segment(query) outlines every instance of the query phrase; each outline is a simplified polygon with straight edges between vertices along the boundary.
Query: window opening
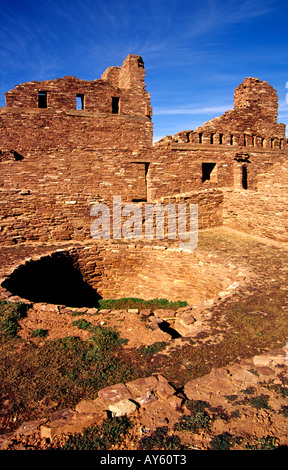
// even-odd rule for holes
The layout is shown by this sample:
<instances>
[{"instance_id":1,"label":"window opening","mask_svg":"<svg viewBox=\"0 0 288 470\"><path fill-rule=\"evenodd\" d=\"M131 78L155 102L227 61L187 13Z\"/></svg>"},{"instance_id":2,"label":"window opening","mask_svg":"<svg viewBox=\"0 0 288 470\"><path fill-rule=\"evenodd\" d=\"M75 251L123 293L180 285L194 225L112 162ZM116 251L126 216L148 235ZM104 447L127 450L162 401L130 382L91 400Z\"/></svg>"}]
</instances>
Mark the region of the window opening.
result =
<instances>
[{"instance_id":1,"label":"window opening","mask_svg":"<svg viewBox=\"0 0 288 470\"><path fill-rule=\"evenodd\" d=\"M82 94L77 94L76 97L76 109L79 110L84 110L84 95Z\"/></svg>"},{"instance_id":2,"label":"window opening","mask_svg":"<svg viewBox=\"0 0 288 470\"><path fill-rule=\"evenodd\" d=\"M199 143L202 144L202 138L203 134L201 133L199 133Z\"/></svg>"},{"instance_id":3,"label":"window opening","mask_svg":"<svg viewBox=\"0 0 288 470\"><path fill-rule=\"evenodd\" d=\"M210 138L210 143L213 144L214 142L214 133L211 133Z\"/></svg>"},{"instance_id":4,"label":"window opening","mask_svg":"<svg viewBox=\"0 0 288 470\"><path fill-rule=\"evenodd\" d=\"M119 114L119 102L120 98L118 97L112 97L112 114Z\"/></svg>"},{"instance_id":5,"label":"window opening","mask_svg":"<svg viewBox=\"0 0 288 470\"><path fill-rule=\"evenodd\" d=\"M45 91L39 91L38 94L38 107L41 108L47 108L47 92Z\"/></svg>"},{"instance_id":6,"label":"window opening","mask_svg":"<svg viewBox=\"0 0 288 470\"><path fill-rule=\"evenodd\" d=\"M132 174L134 178L134 184L132 198L132 202L147 202L147 176L149 168L149 162L132 162Z\"/></svg>"},{"instance_id":7,"label":"window opening","mask_svg":"<svg viewBox=\"0 0 288 470\"><path fill-rule=\"evenodd\" d=\"M233 145L234 143L234 136L232 135L230 135L230 145Z\"/></svg>"},{"instance_id":8,"label":"window opening","mask_svg":"<svg viewBox=\"0 0 288 470\"><path fill-rule=\"evenodd\" d=\"M219 134L219 144L222 145L223 143L223 134Z\"/></svg>"},{"instance_id":9,"label":"window opening","mask_svg":"<svg viewBox=\"0 0 288 470\"><path fill-rule=\"evenodd\" d=\"M137 60L138 64L138 67L144 68L144 63L142 59L138 58L138 62Z\"/></svg>"},{"instance_id":10,"label":"window opening","mask_svg":"<svg viewBox=\"0 0 288 470\"><path fill-rule=\"evenodd\" d=\"M216 169L216 163L212 162L210 163L202 163L202 182L204 182L208 180L212 180L212 174L213 170ZM213 178L214 182L215 180L215 178ZM215 177L216 175L214 171Z\"/></svg>"},{"instance_id":11,"label":"window opening","mask_svg":"<svg viewBox=\"0 0 288 470\"><path fill-rule=\"evenodd\" d=\"M247 167L246 165L242 165L242 187L243 189L247 189L248 187L248 174Z\"/></svg>"}]
</instances>

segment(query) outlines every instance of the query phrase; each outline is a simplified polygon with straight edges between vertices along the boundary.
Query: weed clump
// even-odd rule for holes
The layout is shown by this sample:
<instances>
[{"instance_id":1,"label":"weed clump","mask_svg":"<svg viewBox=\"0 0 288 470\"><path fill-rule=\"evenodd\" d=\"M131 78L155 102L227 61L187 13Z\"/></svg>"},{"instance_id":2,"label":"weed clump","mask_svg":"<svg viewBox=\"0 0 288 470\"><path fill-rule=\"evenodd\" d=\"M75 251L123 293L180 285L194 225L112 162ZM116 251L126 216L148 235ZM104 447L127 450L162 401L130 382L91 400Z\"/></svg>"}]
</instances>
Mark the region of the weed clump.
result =
<instances>
[{"instance_id":1,"label":"weed clump","mask_svg":"<svg viewBox=\"0 0 288 470\"><path fill-rule=\"evenodd\" d=\"M278 442L276 438L271 436L267 436L262 438L257 439L256 443L252 444L247 444L245 449L248 450L276 450L279 446Z\"/></svg>"},{"instance_id":2,"label":"weed clump","mask_svg":"<svg viewBox=\"0 0 288 470\"><path fill-rule=\"evenodd\" d=\"M43 338L47 337L48 334L48 330L46 329L38 328L40 329L35 329L35 330L31 332L31 337L38 337Z\"/></svg>"},{"instance_id":3,"label":"weed clump","mask_svg":"<svg viewBox=\"0 0 288 470\"><path fill-rule=\"evenodd\" d=\"M72 435L60 449L61 450L107 450L116 444L120 444L123 440L123 438L129 430L133 426L130 420L125 416L121 417L116 417L104 420L100 426L91 426L83 430L83 432Z\"/></svg>"},{"instance_id":4,"label":"weed clump","mask_svg":"<svg viewBox=\"0 0 288 470\"><path fill-rule=\"evenodd\" d=\"M23 302L17 302L15 303L7 301L0 301L0 334L7 338L13 338L17 337L19 326L19 321L26 316L27 311L29 307L29 305Z\"/></svg>"},{"instance_id":5,"label":"weed clump","mask_svg":"<svg viewBox=\"0 0 288 470\"><path fill-rule=\"evenodd\" d=\"M159 427L148 436L145 437L140 440L138 448L140 450L180 450L185 448L181 443L180 437L175 435L169 436L167 427Z\"/></svg>"},{"instance_id":6,"label":"weed clump","mask_svg":"<svg viewBox=\"0 0 288 470\"><path fill-rule=\"evenodd\" d=\"M138 348L138 352L141 354L146 355L152 355L157 353L164 349L167 345L169 343L165 342L156 342L148 346L145 346L145 345Z\"/></svg>"},{"instance_id":7,"label":"weed clump","mask_svg":"<svg viewBox=\"0 0 288 470\"><path fill-rule=\"evenodd\" d=\"M210 442L210 449L213 450L230 450L234 443L234 439L232 435L228 432L224 432L224 433L218 435L212 438Z\"/></svg>"},{"instance_id":8,"label":"weed clump","mask_svg":"<svg viewBox=\"0 0 288 470\"><path fill-rule=\"evenodd\" d=\"M208 430L212 422L212 417L207 413L208 412L204 409L210 406L207 402L199 400L192 400L187 402L187 408L191 411L191 415L184 415L181 417L179 422L175 424L174 429L176 431L189 431L197 434L200 430Z\"/></svg>"}]
</instances>

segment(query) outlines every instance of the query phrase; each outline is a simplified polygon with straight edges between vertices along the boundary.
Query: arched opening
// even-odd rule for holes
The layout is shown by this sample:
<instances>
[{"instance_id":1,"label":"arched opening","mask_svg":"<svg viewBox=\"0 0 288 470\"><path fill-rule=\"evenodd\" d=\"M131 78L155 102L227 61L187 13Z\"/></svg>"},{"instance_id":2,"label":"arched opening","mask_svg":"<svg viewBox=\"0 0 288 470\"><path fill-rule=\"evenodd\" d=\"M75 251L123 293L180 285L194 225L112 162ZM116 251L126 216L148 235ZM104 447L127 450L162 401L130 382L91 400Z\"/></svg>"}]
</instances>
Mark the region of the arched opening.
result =
<instances>
[{"instance_id":1,"label":"arched opening","mask_svg":"<svg viewBox=\"0 0 288 470\"><path fill-rule=\"evenodd\" d=\"M53 304L66 305L72 307L95 307L100 296L83 278L76 260L71 255L63 253L55 253L50 256L46 256L37 261L30 261L25 264L20 266L1 285L14 294L33 302L41 302Z\"/></svg>"}]
</instances>

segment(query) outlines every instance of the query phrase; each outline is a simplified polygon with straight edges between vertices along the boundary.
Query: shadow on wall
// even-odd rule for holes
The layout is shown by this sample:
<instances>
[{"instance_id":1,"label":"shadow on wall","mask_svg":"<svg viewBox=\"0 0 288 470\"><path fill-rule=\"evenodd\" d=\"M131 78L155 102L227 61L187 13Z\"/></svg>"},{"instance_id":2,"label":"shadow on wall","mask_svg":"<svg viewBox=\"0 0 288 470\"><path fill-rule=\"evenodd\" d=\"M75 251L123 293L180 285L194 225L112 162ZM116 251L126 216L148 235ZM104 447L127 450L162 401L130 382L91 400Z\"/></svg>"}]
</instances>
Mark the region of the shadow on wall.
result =
<instances>
[{"instance_id":1,"label":"shadow on wall","mask_svg":"<svg viewBox=\"0 0 288 470\"><path fill-rule=\"evenodd\" d=\"M97 302L101 297L88 283L84 281L81 273L74 258L60 253L47 256L35 261L30 261L25 264L18 267L1 285L13 294L33 302L43 302L53 304L65 305L72 307L93 307L97 306Z\"/></svg>"}]
</instances>

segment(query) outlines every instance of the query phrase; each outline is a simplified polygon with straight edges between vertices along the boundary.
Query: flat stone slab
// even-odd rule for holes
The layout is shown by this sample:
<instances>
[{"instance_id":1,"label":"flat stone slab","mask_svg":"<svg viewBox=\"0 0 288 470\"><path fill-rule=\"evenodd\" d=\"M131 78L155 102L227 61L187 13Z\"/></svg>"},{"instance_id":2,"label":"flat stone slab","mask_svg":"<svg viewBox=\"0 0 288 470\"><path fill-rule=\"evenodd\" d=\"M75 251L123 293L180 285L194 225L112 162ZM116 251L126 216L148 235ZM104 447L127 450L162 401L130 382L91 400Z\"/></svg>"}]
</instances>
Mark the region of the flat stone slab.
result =
<instances>
[{"instance_id":1,"label":"flat stone slab","mask_svg":"<svg viewBox=\"0 0 288 470\"><path fill-rule=\"evenodd\" d=\"M136 379L136 380L126 383L126 386L130 392L135 398L144 396L145 395L149 392L155 391L157 389L158 381L156 376L151 376L149 377Z\"/></svg>"},{"instance_id":2,"label":"flat stone slab","mask_svg":"<svg viewBox=\"0 0 288 470\"><path fill-rule=\"evenodd\" d=\"M132 399L133 397L131 392L124 383L120 383L115 385L107 387L103 389L98 392L98 397L103 401L105 405L113 404L125 399Z\"/></svg>"}]
</instances>

